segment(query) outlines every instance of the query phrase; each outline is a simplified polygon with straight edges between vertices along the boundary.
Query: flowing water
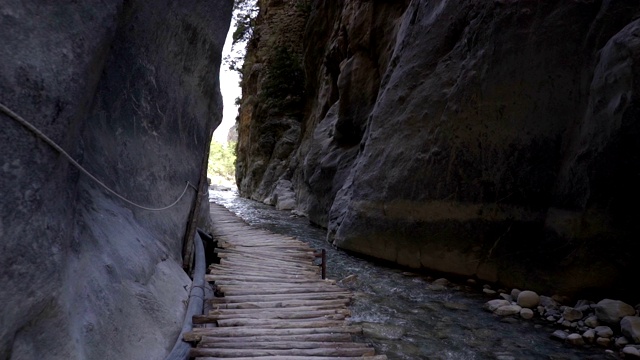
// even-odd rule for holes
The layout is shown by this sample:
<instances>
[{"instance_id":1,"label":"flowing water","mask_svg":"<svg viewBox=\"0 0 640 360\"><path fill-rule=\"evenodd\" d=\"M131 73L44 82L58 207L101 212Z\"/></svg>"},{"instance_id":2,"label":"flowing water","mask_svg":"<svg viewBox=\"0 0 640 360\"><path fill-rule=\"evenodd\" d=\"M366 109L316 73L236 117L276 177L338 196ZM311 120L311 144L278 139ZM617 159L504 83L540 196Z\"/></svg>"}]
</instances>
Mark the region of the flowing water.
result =
<instances>
[{"instance_id":1,"label":"flowing water","mask_svg":"<svg viewBox=\"0 0 640 360\"><path fill-rule=\"evenodd\" d=\"M431 359L435 360L490 359L551 359L555 360L584 359L612 359L602 348L574 348L548 338L554 329L549 324L512 318L500 318L481 309L483 305L489 298L478 290L462 285L452 284L446 287L432 285L427 276L409 273L356 257L334 248L325 239L325 231L310 225L306 219L293 216L287 211L279 211L270 206L239 197L232 191L210 191L210 201L223 205L250 224L278 233L296 237L317 249L327 249L327 278L339 280L351 275L351 280L343 284L356 293L352 308L351 323L362 323L366 330L360 340L369 343L376 348L377 353L386 354L389 359Z\"/></svg>"}]
</instances>

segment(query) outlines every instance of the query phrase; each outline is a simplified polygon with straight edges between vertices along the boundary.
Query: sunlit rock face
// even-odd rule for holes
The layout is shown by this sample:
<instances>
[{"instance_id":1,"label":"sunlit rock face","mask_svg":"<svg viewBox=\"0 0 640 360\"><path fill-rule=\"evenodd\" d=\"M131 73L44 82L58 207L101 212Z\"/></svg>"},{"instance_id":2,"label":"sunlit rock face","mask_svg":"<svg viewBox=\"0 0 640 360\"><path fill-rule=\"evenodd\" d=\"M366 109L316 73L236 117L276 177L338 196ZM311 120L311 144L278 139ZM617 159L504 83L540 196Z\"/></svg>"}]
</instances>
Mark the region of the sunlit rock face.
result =
<instances>
[{"instance_id":1,"label":"sunlit rock face","mask_svg":"<svg viewBox=\"0 0 640 360\"><path fill-rule=\"evenodd\" d=\"M275 169L238 173L241 193L259 200L268 199L283 180L290 181L296 196L297 212L308 216L311 221L328 229L328 240L345 249L412 267L436 270L552 293L578 294L598 289L636 297L632 282L639 243L635 242L640 158L637 137L639 126L638 40L640 5L632 1L583 1L544 3L529 1L424 1L409 2L315 1L312 11L304 14L305 24L302 59L305 87L298 137L294 139L255 122L257 105L243 106L244 119L239 129L239 143L250 144L249 136L273 143L295 143L286 154L264 146L258 156L239 147L242 169ZM244 90L244 98L260 104L260 77ZM250 51L266 51L264 44ZM273 26L268 20L261 27Z\"/></svg>"},{"instance_id":2,"label":"sunlit rock face","mask_svg":"<svg viewBox=\"0 0 640 360\"><path fill-rule=\"evenodd\" d=\"M152 207L166 206L181 195L187 181L196 185L201 181L200 166L213 130L221 120L221 103L218 78L222 45L230 22L232 1L216 0L179 3L168 1L85 1L79 2L5 1L0 6L0 102L39 128L109 187L139 204ZM137 209L113 197L70 165L62 156L16 122L0 112L0 199L0 304L0 359L140 359L163 358L173 346L182 323L190 280L182 269L182 241L195 194L191 188L173 208L159 213Z\"/></svg>"}]
</instances>

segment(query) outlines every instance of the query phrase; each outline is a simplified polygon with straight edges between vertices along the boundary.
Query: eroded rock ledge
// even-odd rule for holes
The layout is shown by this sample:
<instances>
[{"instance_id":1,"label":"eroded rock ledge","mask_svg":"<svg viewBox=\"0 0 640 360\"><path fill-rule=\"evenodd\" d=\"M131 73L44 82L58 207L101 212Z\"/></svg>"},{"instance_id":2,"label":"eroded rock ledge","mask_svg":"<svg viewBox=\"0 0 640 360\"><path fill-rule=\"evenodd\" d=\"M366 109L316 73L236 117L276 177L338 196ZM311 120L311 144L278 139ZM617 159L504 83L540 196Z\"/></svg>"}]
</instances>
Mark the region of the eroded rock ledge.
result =
<instances>
[{"instance_id":1,"label":"eroded rock ledge","mask_svg":"<svg viewBox=\"0 0 640 360\"><path fill-rule=\"evenodd\" d=\"M632 1L584 1L543 3L530 1L391 1L312 1L309 12L301 12L294 1L263 1L256 36L248 51L239 129L238 182L242 196L272 203L295 194L296 211L328 230L328 239L339 247L416 268L427 268L550 293L576 294L603 290L615 297L639 297L634 281L639 244L637 240L639 160L639 95L638 74L640 6ZM266 83L275 61L267 54L288 45L304 72L304 96L285 111L264 101ZM305 25L303 34L298 36L302 20ZM286 15L286 25L277 19Z\"/></svg>"}]
</instances>

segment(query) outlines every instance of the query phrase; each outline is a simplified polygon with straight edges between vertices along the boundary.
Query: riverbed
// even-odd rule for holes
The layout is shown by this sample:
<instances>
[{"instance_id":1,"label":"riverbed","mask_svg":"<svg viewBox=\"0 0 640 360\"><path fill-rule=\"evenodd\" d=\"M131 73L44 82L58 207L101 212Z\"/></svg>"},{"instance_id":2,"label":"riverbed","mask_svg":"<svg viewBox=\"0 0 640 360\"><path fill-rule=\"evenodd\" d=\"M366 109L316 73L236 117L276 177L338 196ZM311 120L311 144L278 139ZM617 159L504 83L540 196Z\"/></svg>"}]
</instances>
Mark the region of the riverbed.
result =
<instances>
[{"instance_id":1,"label":"riverbed","mask_svg":"<svg viewBox=\"0 0 640 360\"><path fill-rule=\"evenodd\" d=\"M416 360L430 359L437 360L469 360L492 359L506 360L535 359L565 360L582 359L613 359L601 348L576 348L551 340L549 336L555 329L548 324L514 318L500 318L482 309L483 304L491 298L465 283L444 286L431 284L433 279L426 274L416 274L357 257L335 248L326 241L326 230L310 225L306 218L294 216L288 211L278 211L273 207L239 197L235 191L209 191L210 201L223 205L250 224L278 233L293 236L310 244L313 248L327 250L327 277L334 280L348 279L342 284L357 294L350 308L352 312L351 322L362 324L366 330L361 339L376 348L377 353L386 354L389 359Z\"/></svg>"}]
</instances>

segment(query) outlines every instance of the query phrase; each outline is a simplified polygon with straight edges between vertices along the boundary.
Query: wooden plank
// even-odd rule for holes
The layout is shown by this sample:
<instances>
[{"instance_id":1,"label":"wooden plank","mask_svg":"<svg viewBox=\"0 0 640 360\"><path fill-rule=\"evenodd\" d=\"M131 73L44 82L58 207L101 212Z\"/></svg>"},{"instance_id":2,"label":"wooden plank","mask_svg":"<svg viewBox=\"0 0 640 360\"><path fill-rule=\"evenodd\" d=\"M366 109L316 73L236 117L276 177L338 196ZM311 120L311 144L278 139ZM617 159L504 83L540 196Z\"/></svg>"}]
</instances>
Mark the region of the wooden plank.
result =
<instances>
[{"instance_id":1,"label":"wooden plank","mask_svg":"<svg viewBox=\"0 0 640 360\"><path fill-rule=\"evenodd\" d=\"M322 334L285 335L269 335L253 336L249 338L245 337L219 337L202 335L200 339L199 345L212 344L230 344L230 345L238 343L243 344L249 344L255 342L301 342L310 341L342 343L345 342L352 342L351 334L347 333L326 333Z\"/></svg>"},{"instance_id":2,"label":"wooden plank","mask_svg":"<svg viewBox=\"0 0 640 360\"><path fill-rule=\"evenodd\" d=\"M213 356L218 357L227 357L227 358L247 356L310 356L356 356L375 355L374 349L364 347L356 348L344 348L328 347L326 348L304 349L227 349L205 348L193 348L190 352L191 357Z\"/></svg>"},{"instance_id":3,"label":"wooden plank","mask_svg":"<svg viewBox=\"0 0 640 360\"><path fill-rule=\"evenodd\" d=\"M253 308L285 308L289 307L312 306L317 307L318 310L343 306L349 303L351 299L340 299L336 300L295 300L273 301L260 301L236 303L215 303L211 305L218 308L234 309Z\"/></svg>"},{"instance_id":4,"label":"wooden plank","mask_svg":"<svg viewBox=\"0 0 640 360\"><path fill-rule=\"evenodd\" d=\"M350 293L346 292L322 293L314 292L316 293L281 294L270 294L248 295L225 295L225 297L219 297L211 299L211 304L226 303L253 302L259 301L261 302L276 301L299 300L326 300L349 299L354 296Z\"/></svg>"},{"instance_id":5,"label":"wooden plank","mask_svg":"<svg viewBox=\"0 0 640 360\"><path fill-rule=\"evenodd\" d=\"M297 329L308 328L331 327L338 327L343 325L344 321L334 320L312 320L308 319L296 321L290 321L284 322L279 319L221 319L217 321L219 327L230 327L249 326L257 328L280 329Z\"/></svg>"},{"instance_id":6,"label":"wooden plank","mask_svg":"<svg viewBox=\"0 0 640 360\"><path fill-rule=\"evenodd\" d=\"M231 337L250 337L267 335L271 336L276 335L296 335L319 334L324 334L345 333L354 334L362 332L362 328L358 326L340 326L336 327L319 328L281 329L246 328L229 327L225 328L216 327L210 328L195 328L190 332L185 333L183 337L184 341L199 341L204 336Z\"/></svg>"},{"instance_id":7,"label":"wooden plank","mask_svg":"<svg viewBox=\"0 0 640 360\"><path fill-rule=\"evenodd\" d=\"M288 356L278 355L276 356L243 357L226 358L224 357L196 357L197 360L231 360L229 359L238 360L388 360L388 358L384 355L365 356L355 357L329 356L316 356L312 357L306 356Z\"/></svg>"},{"instance_id":8,"label":"wooden plank","mask_svg":"<svg viewBox=\"0 0 640 360\"><path fill-rule=\"evenodd\" d=\"M331 347L350 348L359 348L363 347L363 343L324 341L300 341L296 340L282 341L254 341L248 342L246 341L228 342L206 341L204 339L199 343L199 347L208 348L239 349L302 349L325 348Z\"/></svg>"}]
</instances>

